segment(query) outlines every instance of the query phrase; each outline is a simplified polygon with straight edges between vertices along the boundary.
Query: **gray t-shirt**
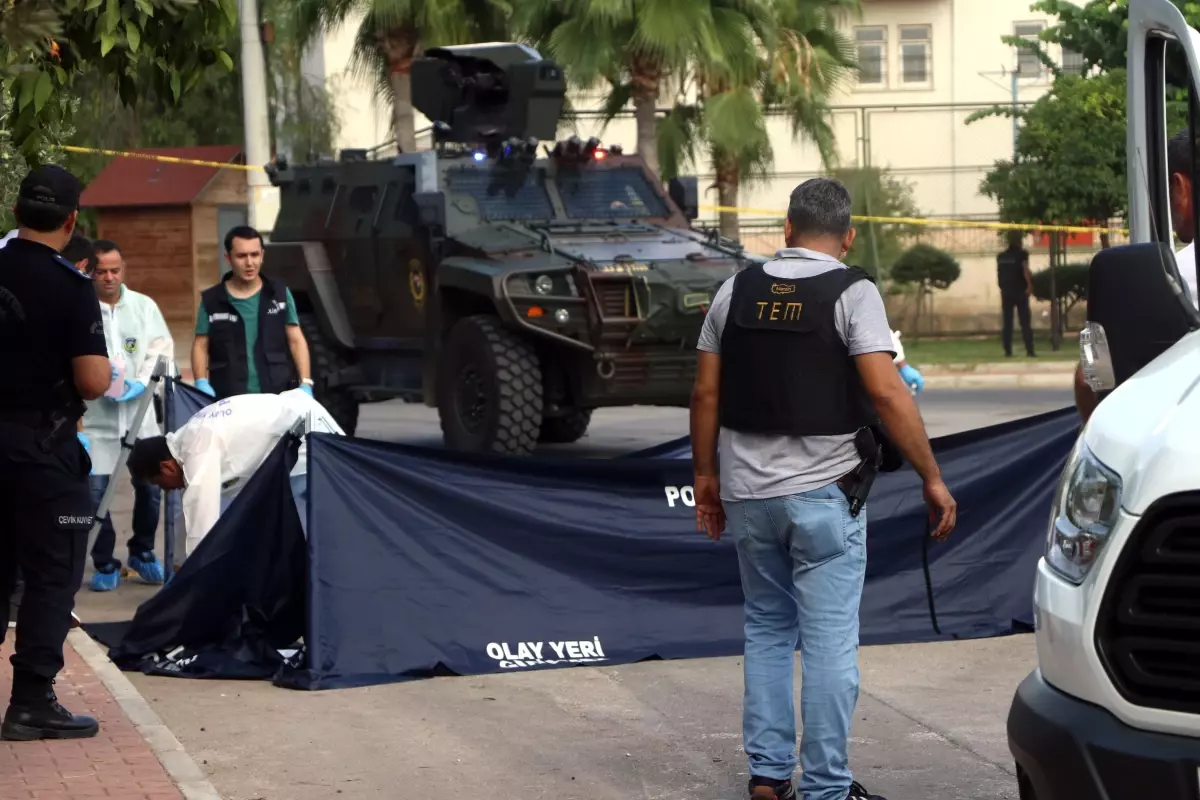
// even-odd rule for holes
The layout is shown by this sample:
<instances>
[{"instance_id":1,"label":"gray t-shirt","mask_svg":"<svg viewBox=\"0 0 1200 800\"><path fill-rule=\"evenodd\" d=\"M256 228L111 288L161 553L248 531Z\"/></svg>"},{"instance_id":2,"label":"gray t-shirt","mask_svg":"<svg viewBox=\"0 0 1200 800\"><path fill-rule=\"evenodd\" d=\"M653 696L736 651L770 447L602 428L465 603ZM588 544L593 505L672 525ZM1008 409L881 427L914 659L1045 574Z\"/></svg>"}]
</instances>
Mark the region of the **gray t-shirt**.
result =
<instances>
[{"instance_id":1,"label":"gray t-shirt","mask_svg":"<svg viewBox=\"0 0 1200 800\"><path fill-rule=\"evenodd\" d=\"M764 499L802 493L828 485L848 472L861 460L855 448L853 435L795 437L737 432L721 427L719 435L721 500L734 502L752 499ZM852 357L878 351L894 354L891 332L882 298L876 286L868 281L858 281L844 291L835 306L835 324ZM775 259L765 264L765 271L773 277L799 280L846 267L831 256L804 249L794 248L779 251ZM722 334L730 305L735 276L723 284L713 300L698 340L698 349L719 354Z\"/></svg>"}]
</instances>

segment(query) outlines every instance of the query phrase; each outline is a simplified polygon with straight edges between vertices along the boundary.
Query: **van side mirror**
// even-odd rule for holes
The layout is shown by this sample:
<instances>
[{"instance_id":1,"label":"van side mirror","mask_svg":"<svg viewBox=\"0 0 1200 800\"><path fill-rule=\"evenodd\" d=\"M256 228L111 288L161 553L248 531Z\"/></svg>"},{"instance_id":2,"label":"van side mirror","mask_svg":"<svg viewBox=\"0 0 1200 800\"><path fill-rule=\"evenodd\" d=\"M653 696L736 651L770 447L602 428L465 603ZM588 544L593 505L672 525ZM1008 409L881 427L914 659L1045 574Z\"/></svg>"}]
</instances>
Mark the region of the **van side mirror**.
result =
<instances>
[{"instance_id":1,"label":"van side mirror","mask_svg":"<svg viewBox=\"0 0 1200 800\"><path fill-rule=\"evenodd\" d=\"M1193 330L1200 329L1200 314L1193 304L1176 265L1170 244L1153 242L1109 248L1096 253L1090 269L1087 300L1089 326L1098 325L1102 327L1112 368L1113 388L1131 377Z\"/></svg>"},{"instance_id":2,"label":"van side mirror","mask_svg":"<svg viewBox=\"0 0 1200 800\"><path fill-rule=\"evenodd\" d=\"M689 221L693 221L698 218L698 179L694 176L675 177L669 181L668 188L669 195L672 201L684 214Z\"/></svg>"}]
</instances>

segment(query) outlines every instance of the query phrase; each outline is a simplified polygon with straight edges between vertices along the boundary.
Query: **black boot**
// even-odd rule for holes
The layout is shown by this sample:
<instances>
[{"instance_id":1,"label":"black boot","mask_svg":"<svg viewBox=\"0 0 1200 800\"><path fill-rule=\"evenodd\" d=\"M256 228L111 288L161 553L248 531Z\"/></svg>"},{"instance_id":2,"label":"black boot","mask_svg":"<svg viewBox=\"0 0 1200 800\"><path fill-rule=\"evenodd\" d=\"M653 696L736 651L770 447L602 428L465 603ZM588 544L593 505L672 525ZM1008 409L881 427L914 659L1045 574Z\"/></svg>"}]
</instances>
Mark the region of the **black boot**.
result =
<instances>
[{"instance_id":1,"label":"black boot","mask_svg":"<svg viewBox=\"0 0 1200 800\"><path fill-rule=\"evenodd\" d=\"M30 741L44 739L67 739L90 738L96 736L99 730L99 724L94 718L84 715L73 715L59 704L53 690L49 689L42 696L35 699L24 696L19 699L15 698L9 706L0 727L0 740L17 741Z\"/></svg>"}]
</instances>

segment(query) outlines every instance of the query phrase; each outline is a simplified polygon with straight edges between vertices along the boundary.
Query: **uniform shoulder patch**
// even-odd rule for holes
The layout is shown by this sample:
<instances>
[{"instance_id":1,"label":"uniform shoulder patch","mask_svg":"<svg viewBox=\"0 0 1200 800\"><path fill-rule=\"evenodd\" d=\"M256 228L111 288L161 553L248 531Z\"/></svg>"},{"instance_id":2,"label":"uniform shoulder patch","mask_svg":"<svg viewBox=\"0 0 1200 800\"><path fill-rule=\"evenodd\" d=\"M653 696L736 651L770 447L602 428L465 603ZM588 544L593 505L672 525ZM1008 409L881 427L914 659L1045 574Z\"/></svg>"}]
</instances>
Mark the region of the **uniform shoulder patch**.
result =
<instances>
[{"instance_id":1,"label":"uniform shoulder patch","mask_svg":"<svg viewBox=\"0 0 1200 800\"><path fill-rule=\"evenodd\" d=\"M75 265L61 255L55 254L52 258L56 263L70 271L74 275L79 278L90 281L93 280L92 276L79 271Z\"/></svg>"}]
</instances>

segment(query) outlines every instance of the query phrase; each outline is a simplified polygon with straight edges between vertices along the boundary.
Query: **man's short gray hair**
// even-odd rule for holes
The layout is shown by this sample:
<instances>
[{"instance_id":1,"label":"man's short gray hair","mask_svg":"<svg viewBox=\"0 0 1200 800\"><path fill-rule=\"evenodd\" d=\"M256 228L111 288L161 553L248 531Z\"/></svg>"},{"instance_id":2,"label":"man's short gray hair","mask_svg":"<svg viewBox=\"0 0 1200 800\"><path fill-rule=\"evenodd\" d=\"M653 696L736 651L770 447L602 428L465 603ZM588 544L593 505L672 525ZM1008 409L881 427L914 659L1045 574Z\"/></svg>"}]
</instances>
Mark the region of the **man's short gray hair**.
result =
<instances>
[{"instance_id":1,"label":"man's short gray hair","mask_svg":"<svg viewBox=\"0 0 1200 800\"><path fill-rule=\"evenodd\" d=\"M850 229L852 222L850 193L842 183L833 178L814 178L802 183L792 192L787 215L791 225L794 236L844 236Z\"/></svg>"}]
</instances>

